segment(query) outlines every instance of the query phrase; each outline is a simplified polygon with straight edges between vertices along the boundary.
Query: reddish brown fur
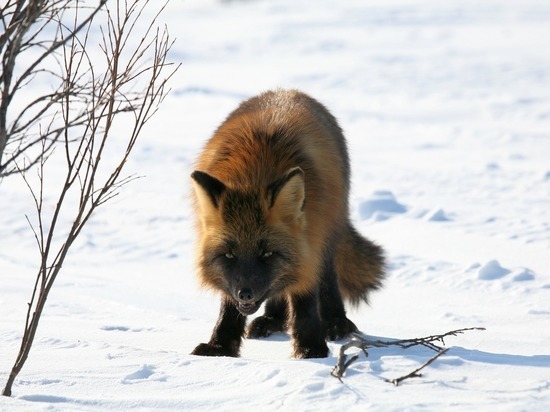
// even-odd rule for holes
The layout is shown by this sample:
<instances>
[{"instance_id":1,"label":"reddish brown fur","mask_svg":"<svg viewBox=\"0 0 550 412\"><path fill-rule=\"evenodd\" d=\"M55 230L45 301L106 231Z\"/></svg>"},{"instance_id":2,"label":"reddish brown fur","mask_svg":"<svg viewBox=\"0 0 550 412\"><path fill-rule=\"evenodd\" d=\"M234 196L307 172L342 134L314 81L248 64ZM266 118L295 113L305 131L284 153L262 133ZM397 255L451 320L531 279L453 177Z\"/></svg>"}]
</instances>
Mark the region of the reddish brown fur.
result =
<instances>
[{"instance_id":1,"label":"reddish brown fur","mask_svg":"<svg viewBox=\"0 0 550 412\"><path fill-rule=\"evenodd\" d=\"M304 169L306 193L304 231L293 227L289 234L299 240L299 247L302 252L300 261L298 282L286 292L298 293L312 289L318 282L318 273L327 239L342 231L346 225L348 216L344 164L338 145L332 133L341 133L337 125L324 118L311 107L311 99L297 91L278 91L262 94L258 100L243 105L228 117L207 144L195 168L216 177L230 188L241 191L255 190L261 191L292 167L300 166ZM284 139L274 148L266 147L261 140L254 138L255 134L272 135L281 129L285 131ZM220 233L223 223L220 219L210 233L199 232L203 242L211 242L212 233ZM302 150L312 165L297 164L292 154L295 150ZM275 225L279 223L266 211L268 221ZM203 283L208 286L212 281L201 274Z\"/></svg>"},{"instance_id":2,"label":"reddish brown fur","mask_svg":"<svg viewBox=\"0 0 550 412\"><path fill-rule=\"evenodd\" d=\"M223 122L206 145L198 161L193 175L198 223L198 271L203 285L221 292L226 296L219 319L210 342L196 347L195 354L237 356L242 323L235 324L232 301L243 315L252 314L265 299L273 300L263 319L256 319L251 327L253 336L265 336L281 327L283 309L275 303L283 297L291 305L297 357L326 357L326 346L316 331L316 323L307 326L308 316L321 317L315 321L325 322L326 336L337 338L358 329L346 318L341 296L354 303L367 299L368 291L381 285L384 261L381 249L357 233L350 223L348 205L350 170L345 138L334 117L318 102L296 90L278 90L268 92L244 102ZM277 252L277 259L263 260L262 253ZM249 300L241 297L241 291L251 292ZM298 323L309 330L300 334ZM308 304L303 306L301 299L308 299ZM269 245L263 250L262 241ZM273 324L273 316L279 320Z\"/></svg>"}]
</instances>

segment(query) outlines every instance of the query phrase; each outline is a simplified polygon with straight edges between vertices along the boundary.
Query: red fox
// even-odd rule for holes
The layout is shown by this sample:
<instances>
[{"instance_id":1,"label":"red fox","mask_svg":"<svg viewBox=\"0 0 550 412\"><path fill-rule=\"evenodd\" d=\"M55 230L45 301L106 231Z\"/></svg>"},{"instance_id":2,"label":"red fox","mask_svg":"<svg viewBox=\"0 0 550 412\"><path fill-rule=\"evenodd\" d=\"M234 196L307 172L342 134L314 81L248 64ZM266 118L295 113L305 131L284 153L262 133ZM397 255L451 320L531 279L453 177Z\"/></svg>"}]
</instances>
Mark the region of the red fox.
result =
<instances>
[{"instance_id":1,"label":"red fox","mask_svg":"<svg viewBox=\"0 0 550 412\"><path fill-rule=\"evenodd\" d=\"M220 292L222 296L219 318L208 343L199 344L191 354L209 356L239 356L242 337L258 338L289 329L292 337L295 358L319 358L328 356L327 339L336 340L358 330L355 324L347 318L342 298L354 304L367 300L369 291L380 287L384 276L384 258L382 248L360 235L350 223L348 201L350 185L350 167L345 138L336 120L321 103L299 91L277 89L246 100L220 125L206 145L192 174L197 215L198 245L198 274L203 285ZM246 317L256 312L265 301L265 312L246 327Z\"/></svg>"}]
</instances>

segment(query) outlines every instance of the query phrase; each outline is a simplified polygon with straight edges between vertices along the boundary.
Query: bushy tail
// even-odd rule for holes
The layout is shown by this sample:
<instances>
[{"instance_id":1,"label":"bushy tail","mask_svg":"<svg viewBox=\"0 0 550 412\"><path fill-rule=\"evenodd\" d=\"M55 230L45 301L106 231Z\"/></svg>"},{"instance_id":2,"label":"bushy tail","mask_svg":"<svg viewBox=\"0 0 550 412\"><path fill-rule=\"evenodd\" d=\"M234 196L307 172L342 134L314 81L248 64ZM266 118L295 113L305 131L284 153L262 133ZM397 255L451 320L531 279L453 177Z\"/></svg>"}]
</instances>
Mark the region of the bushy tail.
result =
<instances>
[{"instance_id":1,"label":"bushy tail","mask_svg":"<svg viewBox=\"0 0 550 412\"><path fill-rule=\"evenodd\" d=\"M353 305L357 305L362 301L368 302L368 294L370 290L374 290L380 288L385 275L384 271L385 261L382 248L359 234L350 223L336 248L335 261L335 268L338 278L338 283L342 297Z\"/></svg>"}]
</instances>

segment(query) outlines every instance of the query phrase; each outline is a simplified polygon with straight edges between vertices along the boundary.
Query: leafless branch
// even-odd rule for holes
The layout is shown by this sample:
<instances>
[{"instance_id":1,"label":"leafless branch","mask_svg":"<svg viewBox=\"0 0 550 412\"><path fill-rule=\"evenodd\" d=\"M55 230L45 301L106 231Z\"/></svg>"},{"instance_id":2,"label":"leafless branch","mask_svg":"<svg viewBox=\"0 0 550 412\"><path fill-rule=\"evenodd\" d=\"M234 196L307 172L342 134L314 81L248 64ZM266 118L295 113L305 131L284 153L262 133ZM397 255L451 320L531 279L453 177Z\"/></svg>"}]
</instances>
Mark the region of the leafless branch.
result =
<instances>
[{"instance_id":1,"label":"leafless branch","mask_svg":"<svg viewBox=\"0 0 550 412\"><path fill-rule=\"evenodd\" d=\"M433 362L438 358L446 353L450 348L446 348L440 351L439 351L432 357L424 363L418 368L411 372L405 375L398 378L392 379L386 379L385 381L393 384L397 386L403 381L410 378L417 377L421 377L422 375L418 373Z\"/></svg>"},{"instance_id":2,"label":"leafless branch","mask_svg":"<svg viewBox=\"0 0 550 412\"><path fill-rule=\"evenodd\" d=\"M107 0L101 0L82 21L78 17L80 1L29 2L10 0L0 15L0 24L8 28L15 24L15 28L9 30L12 36L24 36L39 19L34 13L48 13L57 19L57 38L48 44L47 51L61 50L55 60L62 67L60 88L49 98L38 98L21 110L29 111L36 105L42 108L30 116L16 116L17 122L2 130L2 123L14 92L23 85L20 78L11 87L11 74L4 71L0 80L2 91L9 99L0 105L0 132L13 131L20 133L13 141L19 141L20 147L8 161L22 177L30 192L36 206L36 223L27 218L40 252L40 263L27 312L21 347L2 395L10 396L13 383L28 357L48 295L73 244L96 209L118 195L120 188L139 177L133 175L125 178L121 175L125 165L144 126L158 108L168 90L165 85L179 67L166 61L172 43L166 29L156 29L158 14L153 17L140 41L134 42L139 19L144 17L143 11L151 0L118 0L105 9L106 22L101 27L100 47L103 62L91 56L88 48L91 21ZM57 159L66 170L51 214L47 215L43 207L47 161L52 153L51 148L55 141L64 146ZM111 143L115 123L125 128L126 142L114 165L105 164L106 154L115 149ZM5 45L3 59L9 50L15 50L10 34L0 38L0 51ZM42 53L22 74L27 77L36 75L36 68L45 58ZM38 190L34 187L25 173L37 166ZM29 149L37 143L39 150L36 157L25 160ZM29 130L34 124L48 124L33 137ZM73 13L72 24L62 21L70 6ZM17 50L39 44L21 40ZM25 31L21 32L19 19L26 19ZM42 9L33 11L38 2L42 4ZM21 163L17 160L22 154L26 155ZM9 174L4 163L3 174ZM47 8L57 4L58 9Z\"/></svg>"},{"instance_id":3,"label":"leafless branch","mask_svg":"<svg viewBox=\"0 0 550 412\"><path fill-rule=\"evenodd\" d=\"M354 333L351 339L340 347L339 354L336 366L332 370L331 375L341 380L344 374L351 364L359 358L359 354L353 354L348 360L347 350L353 347L361 349L366 356L368 356L367 347L382 347L397 346L406 349L415 346L423 346L438 353L434 357L429 360L420 368L405 377L389 381L397 385L403 380L412 376L420 370L427 366L440 356L447 352L448 349L442 348L433 342L439 342L445 346L444 339L449 336L456 336L467 331L476 330L486 330L482 327L472 327L470 328L464 328L447 332L443 334L427 336L427 337L400 340L373 340L359 333Z\"/></svg>"},{"instance_id":4,"label":"leafless branch","mask_svg":"<svg viewBox=\"0 0 550 412\"><path fill-rule=\"evenodd\" d=\"M87 16L77 18L82 1L60 0L8 0L0 10L0 24L4 29L0 37L0 177L14 174L29 170L37 164L41 149L34 150L43 137L50 139L49 150L61 135L58 128L45 136L38 131L42 122L56 116L55 108L60 100L68 96L75 99L85 93L87 86L75 78L70 87L65 87L63 73L59 73L49 68L52 62L59 61L60 50L64 52L69 44L73 43L81 31L85 30L104 7L108 0L100 0L93 6L86 6ZM36 99L25 103L23 109L12 107L12 103L21 90L31 85L43 83L44 76L57 81L58 87L53 82L54 91L43 95ZM82 124L82 113L62 126L66 128L77 127ZM72 25L67 25L62 21L70 10L75 16ZM23 59L31 62L21 68L17 62ZM52 38L46 34L55 28L56 35ZM27 158L24 167L20 159L23 155ZM16 115L10 115L15 110ZM73 54L75 61L77 55Z\"/></svg>"},{"instance_id":5,"label":"leafless branch","mask_svg":"<svg viewBox=\"0 0 550 412\"><path fill-rule=\"evenodd\" d=\"M435 351L439 351L443 349L433 342L439 342L445 346L444 339L449 336L456 336L467 331L476 330L485 330L485 328L479 327L474 327L472 328L464 328L444 333L444 334L428 336L429 337L416 338L400 340L383 341L381 340L370 340L362 335L358 334L354 334L354 336L363 341L369 346L378 347L385 347L393 345L399 346L406 349L415 346L421 345Z\"/></svg>"}]
</instances>

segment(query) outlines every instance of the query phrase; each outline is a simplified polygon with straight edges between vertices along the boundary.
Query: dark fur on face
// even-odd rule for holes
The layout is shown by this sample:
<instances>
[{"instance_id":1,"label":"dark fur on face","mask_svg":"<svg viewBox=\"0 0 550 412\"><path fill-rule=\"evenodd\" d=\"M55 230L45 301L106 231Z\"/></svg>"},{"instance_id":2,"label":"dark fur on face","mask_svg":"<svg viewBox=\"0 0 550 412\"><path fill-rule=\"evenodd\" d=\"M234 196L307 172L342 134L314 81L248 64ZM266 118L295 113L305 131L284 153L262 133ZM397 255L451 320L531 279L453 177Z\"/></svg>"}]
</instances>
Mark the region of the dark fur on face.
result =
<instances>
[{"instance_id":1,"label":"dark fur on face","mask_svg":"<svg viewBox=\"0 0 550 412\"><path fill-rule=\"evenodd\" d=\"M228 188L218 200L223 223L223 230L207 244L203 251L201 263L205 275L216 289L223 291L233 300L242 314L247 315L254 313L267 298L277 297L290 285L296 282L296 273L292 270L297 264L296 251L299 247L285 233L281 233L268 225L266 217L268 213L265 207L269 205L269 200L262 200L260 193L240 193Z\"/></svg>"}]
</instances>

